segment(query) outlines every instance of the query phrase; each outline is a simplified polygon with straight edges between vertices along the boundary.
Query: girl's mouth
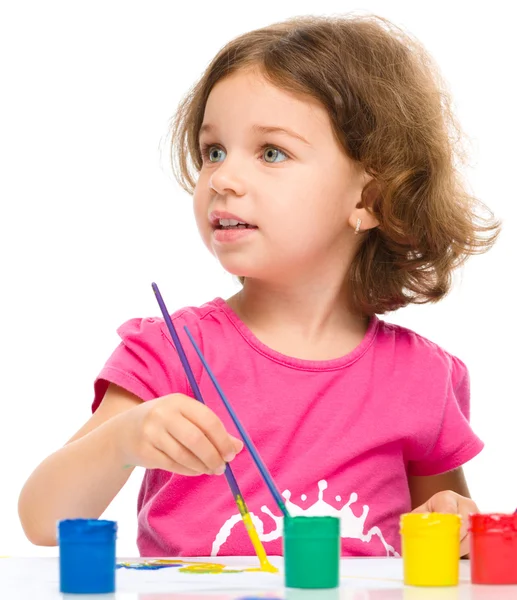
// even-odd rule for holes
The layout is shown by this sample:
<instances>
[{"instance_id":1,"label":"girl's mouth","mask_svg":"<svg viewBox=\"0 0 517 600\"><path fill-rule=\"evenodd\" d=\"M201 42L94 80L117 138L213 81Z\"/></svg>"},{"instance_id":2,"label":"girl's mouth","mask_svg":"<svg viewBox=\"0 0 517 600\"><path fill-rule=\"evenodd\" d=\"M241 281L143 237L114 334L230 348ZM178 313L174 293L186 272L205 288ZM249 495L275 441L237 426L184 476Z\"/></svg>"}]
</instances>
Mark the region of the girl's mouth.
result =
<instances>
[{"instance_id":1,"label":"girl's mouth","mask_svg":"<svg viewBox=\"0 0 517 600\"><path fill-rule=\"evenodd\" d=\"M256 229L257 227L244 222L239 221L231 219L220 219L215 225L215 229L227 230L242 229Z\"/></svg>"}]
</instances>

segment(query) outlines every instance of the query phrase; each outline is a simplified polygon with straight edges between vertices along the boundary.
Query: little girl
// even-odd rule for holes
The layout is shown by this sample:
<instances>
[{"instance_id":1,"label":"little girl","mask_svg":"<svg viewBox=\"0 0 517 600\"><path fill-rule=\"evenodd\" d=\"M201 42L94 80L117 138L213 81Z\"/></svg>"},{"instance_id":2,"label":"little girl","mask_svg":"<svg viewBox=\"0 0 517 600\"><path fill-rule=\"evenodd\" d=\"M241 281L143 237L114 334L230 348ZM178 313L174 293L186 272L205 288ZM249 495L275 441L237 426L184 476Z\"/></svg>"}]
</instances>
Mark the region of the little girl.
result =
<instances>
[{"instance_id":1,"label":"little girl","mask_svg":"<svg viewBox=\"0 0 517 600\"><path fill-rule=\"evenodd\" d=\"M228 300L217 298L199 307L187 307L172 314L207 405L195 401L162 318L133 318L118 329L121 341L95 381L93 415L66 445L40 463L21 491L18 510L26 535L34 544L56 545L56 520L67 518L98 518L126 482L134 465L147 468L138 500L138 545L142 556L253 555L253 550L222 473L230 462L267 553L282 554L280 514L183 332L189 327L294 514L341 516L342 555L399 555L399 515L412 510L459 513L463 517L476 510L460 467L480 452L483 444L469 426L469 375L462 361L411 330L385 322L377 316L412 303L437 302L449 292L452 271L472 254L489 249L501 228L491 214L480 216L481 203L467 194L456 169L458 131L440 75L421 45L381 17L346 17L299 17L242 35L222 49L180 106L173 126L174 169L179 181L193 196L194 213L202 240L227 271L239 277L243 288ZM461 555L469 553L463 525Z\"/></svg>"}]
</instances>

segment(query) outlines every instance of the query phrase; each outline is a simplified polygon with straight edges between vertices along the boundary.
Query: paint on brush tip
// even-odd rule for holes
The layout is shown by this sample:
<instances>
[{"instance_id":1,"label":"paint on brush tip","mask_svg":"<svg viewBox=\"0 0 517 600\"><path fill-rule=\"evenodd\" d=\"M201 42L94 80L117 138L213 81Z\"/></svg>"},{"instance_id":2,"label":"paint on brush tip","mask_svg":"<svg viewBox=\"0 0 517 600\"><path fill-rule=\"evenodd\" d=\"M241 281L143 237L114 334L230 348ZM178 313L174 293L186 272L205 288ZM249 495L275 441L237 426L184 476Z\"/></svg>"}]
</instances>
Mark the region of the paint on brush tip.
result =
<instances>
[{"instance_id":1,"label":"paint on brush tip","mask_svg":"<svg viewBox=\"0 0 517 600\"><path fill-rule=\"evenodd\" d=\"M237 496L236 500L240 510L242 519L255 550L260 563L260 568L251 569L255 571L262 571L274 573L278 573L278 569L269 562L266 552L261 542L250 515L241 496Z\"/></svg>"}]
</instances>

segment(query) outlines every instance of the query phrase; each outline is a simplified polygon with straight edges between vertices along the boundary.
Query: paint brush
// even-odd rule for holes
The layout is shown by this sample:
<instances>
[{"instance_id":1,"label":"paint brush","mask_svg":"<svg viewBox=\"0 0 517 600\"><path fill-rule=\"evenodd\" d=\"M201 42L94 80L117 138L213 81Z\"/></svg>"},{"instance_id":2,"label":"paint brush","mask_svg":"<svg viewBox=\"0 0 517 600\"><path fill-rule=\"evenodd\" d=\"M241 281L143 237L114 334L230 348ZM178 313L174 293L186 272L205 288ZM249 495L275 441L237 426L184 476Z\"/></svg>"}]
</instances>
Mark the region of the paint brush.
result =
<instances>
[{"instance_id":1,"label":"paint brush","mask_svg":"<svg viewBox=\"0 0 517 600\"><path fill-rule=\"evenodd\" d=\"M290 515L280 494L273 480L252 441L243 427L221 388L218 382L191 334L187 326L184 328L190 340L218 393L240 434L275 501L285 517L289 519Z\"/></svg>"},{"instance_id":2,"label":"paint brush","mask_svg":"<svg viewBox=\"0 0 517 600\"><path fill-rule=\"evenodd\" d=\"M258 558L262 569L271 572L275 572L279 571L269 562L264 548L256 530L230 465L226 463L225 476L229 485L245 526ZM205 404L200 390L196 381L182 345L158 287L156 283L152 283L152 287L158 302L159 306L186 375L195 397L201 403Z\"/></svg>"}]
</instances>

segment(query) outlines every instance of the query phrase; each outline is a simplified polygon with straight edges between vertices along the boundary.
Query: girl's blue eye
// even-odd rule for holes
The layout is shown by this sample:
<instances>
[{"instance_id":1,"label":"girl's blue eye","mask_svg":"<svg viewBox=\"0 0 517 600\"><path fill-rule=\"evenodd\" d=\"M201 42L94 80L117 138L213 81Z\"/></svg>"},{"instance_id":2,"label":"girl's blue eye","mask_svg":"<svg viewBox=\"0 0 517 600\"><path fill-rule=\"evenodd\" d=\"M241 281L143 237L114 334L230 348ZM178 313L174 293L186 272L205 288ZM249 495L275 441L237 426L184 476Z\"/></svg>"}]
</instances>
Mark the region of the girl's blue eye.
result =
<instances>
[{"instance_id":1,"label":"girl's blue eye","mask_svg":"<svg viewBox=\"0 0 517 600\"><path fill-rule=\"evenodd\" d=\"M269 146L264 149L264 158L266 162L274 163L275 162L281 162L283 161L278 161L274 160L280 155L282 155L286 158L288 157L282 151L277 148L270 146Z\"/></svg>"},{"instance_id":2,"label":"girl's blue eye","mask_svg":"<svg viewBox=\"0 0 517 600\"><path fill-rule=\"evenodd\" d=\"M207 152L208 160L211 162L218 162L217 157L216 155L214 158L214 154L223 152L224 153L221 149L215 146L214 146L207 148Z\"/></svg>"}]
</instances>

